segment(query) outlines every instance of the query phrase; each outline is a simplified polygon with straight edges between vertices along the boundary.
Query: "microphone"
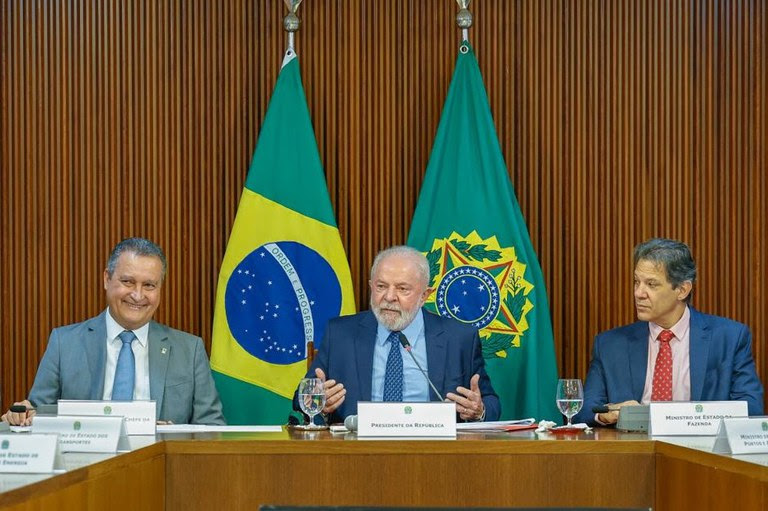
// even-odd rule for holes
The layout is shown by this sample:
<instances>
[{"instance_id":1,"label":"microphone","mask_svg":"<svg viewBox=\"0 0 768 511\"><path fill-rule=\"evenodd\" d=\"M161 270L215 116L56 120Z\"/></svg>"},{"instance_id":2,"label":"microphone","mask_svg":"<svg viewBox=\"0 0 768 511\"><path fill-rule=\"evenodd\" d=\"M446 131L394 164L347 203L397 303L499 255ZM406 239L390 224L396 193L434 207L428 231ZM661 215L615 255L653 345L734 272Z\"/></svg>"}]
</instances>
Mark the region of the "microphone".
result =
<instances>
[{"instance_id":1,"label":"microphone","mask_svg":"<svg viewBox=\"0 0 768 511\"><path fill-rule=\"evenodd\" d=\"M357 431L358 427L358 415L350 415L345 418L344 423L344 427L348 430L352 432Z\"/></svg>"},{"instance_id":2,"label":"microphone","mask_svg":"<svg viewBox=\"0 0 768 511\"><path fill-rule=\"evenodd\" d=\"M427 374L420 365L411 351L411 346L405 335L401 332L398 333L399 340L404 349L407 351L418 368L424 376L431 387L439 399L441 401L445 401L434 385Z\"/></svg>"}]
</instances>

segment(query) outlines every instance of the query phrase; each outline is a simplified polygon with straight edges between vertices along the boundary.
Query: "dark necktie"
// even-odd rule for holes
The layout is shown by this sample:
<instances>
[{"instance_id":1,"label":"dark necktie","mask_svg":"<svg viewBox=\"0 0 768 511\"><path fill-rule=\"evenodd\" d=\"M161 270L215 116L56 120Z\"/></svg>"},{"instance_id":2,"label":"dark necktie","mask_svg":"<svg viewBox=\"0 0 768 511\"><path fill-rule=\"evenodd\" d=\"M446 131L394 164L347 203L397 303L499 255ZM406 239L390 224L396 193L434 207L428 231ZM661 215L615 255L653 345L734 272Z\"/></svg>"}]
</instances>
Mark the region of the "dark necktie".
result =
<instances>
[{"instance_id":1,"label":"dark necktie","mask_svg":"<svg viewBox=\"0 0 768 511\"><path fill-rule=\"evenodd\" d=\"M403 399L403 363L398 336L399 332L395 331L388 336L387 341L390 345L390 349L387 360L384 382L383 401L388 402L401 402Z\"/></svg>"}]
</instances>

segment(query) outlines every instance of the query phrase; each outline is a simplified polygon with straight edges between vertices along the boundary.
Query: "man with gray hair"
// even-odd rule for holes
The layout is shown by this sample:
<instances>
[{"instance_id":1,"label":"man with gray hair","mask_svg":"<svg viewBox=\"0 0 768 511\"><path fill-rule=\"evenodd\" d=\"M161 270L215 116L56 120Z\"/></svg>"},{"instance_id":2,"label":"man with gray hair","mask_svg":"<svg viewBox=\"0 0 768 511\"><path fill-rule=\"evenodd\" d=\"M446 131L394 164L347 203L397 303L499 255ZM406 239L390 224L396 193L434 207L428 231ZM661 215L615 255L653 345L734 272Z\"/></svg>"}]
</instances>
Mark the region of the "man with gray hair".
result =
<instances>
[{"instance_id":1,"label":"man with gray hair","mask_svg":"<svg viewBox=\"0 0 768 511\"><path fill-rule=\"evenodd\" d=\"M411 247L395 246L380 252L373 261L370 280L370 311L331 320L320 343L319 352L307 375L325 380L326 402L323 414L328 422L338 422L350 415L357 414L357 401L399 401L422 402L440 399L400 341L401 333L410 342L412 353L442 396L455 403L459 419L464 421L497 420L500 415L500 404L485 370L478 330L458 321L433 314L421 308L431 291L429 287L429 265L424 255ZM294 398L294 407L298 409L298 403Z\"/></svg>"},{"instance_id":2,"label":"man with gray hair","mask_svg":"<svg viewBox=\"0 0 768 511\"><path fill-rule=\"evenodd\" d=\"M574 420L592 425L609 425L617 423L620 406L659 401L710 401L743 400L747 402L749 415L763 415L763 387L757 376L751 349L751 335L747 326L729 319L701 313L690 305L696 274L696 266L688 246L680 241L666 239L651 239L636 246L634 252L634 298L638 322L596 335L593 354L584 389L584 406ZM592 408L610 404L611 412L594 414Z\"/></svg>"},{"instance_id":3,"label":"man with gray hair","mask_svg":"<svg viewBox=\"0 0 768 511\"><path fill-rule=\"evenodd\" d=\"M166 258L159 246L144 238L128 238L117 244L109 257L103 276L107 307L101 314L84 322L57 328L52 331L28 399L14 404L15 408L3 415L2 420L18 426L32 423L36 405L56 404L59 399L94 400L155 400L158 421L178 423L224 424L221 405L213 380L202 339L151 321L160 302L162 286L167 268Z\"/></svg>"}]
</instances>

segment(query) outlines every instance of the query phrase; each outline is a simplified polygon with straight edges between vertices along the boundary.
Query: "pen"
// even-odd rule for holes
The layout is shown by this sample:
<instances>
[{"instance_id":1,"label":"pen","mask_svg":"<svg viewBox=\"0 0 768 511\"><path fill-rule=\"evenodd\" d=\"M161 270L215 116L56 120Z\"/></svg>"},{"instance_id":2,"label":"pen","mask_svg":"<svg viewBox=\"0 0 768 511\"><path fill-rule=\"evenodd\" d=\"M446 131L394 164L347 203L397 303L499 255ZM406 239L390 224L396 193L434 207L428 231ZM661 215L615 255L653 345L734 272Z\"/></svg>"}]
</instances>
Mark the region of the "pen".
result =
<instances>
[{"instance_id":1,"label":"pen","mask_svg":"<svg viewBox=\"0 0 768 511\"><path fill-rule=\"evenodd\" d=\"M605 404L607 405L597 406L593 407L592 410L593 413L607 413L613 411L619 411L621 407L614 405L609 405Z\"/></svg>"},{"instance_id":2,"label":"pen","mask_svg":"<svg viewBox=\"0 0 768 511\"><path fill-rule=\"evenodd\" d=\"M23 405L12 405L10 408L10 412L17 413L27 413L27 412L35 410L35 408L31 407L29 408Z\"/></svg>"}]
</instances>

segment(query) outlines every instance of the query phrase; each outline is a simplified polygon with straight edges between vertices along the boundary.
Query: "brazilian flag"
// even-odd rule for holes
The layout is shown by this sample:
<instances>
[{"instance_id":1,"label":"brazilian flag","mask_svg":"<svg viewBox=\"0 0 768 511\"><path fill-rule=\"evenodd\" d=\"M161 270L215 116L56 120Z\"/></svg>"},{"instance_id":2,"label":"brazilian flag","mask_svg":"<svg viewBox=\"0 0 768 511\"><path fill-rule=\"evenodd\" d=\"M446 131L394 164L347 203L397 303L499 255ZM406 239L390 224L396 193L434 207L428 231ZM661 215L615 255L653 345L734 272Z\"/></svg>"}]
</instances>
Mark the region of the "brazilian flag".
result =
<instances>
[{"instance_id":1,"label":"brazilian flag","mask_svg":"<svg viewBox=\"0 0 768 511\"><path fill-rule=\"evenodd\" d=\"M211 364L227 421L231 424L283 424L290 413L292 395L307 368L307 348L310 341L317 347L329 318L356 312L348 263L335 220L316 143L295 53L290 51L286 54L257 142L220 272L215 307Z\"/></svg>"},{"instance_id":2,"label":"brazilian flag","mask_svg":"<svg viewBox=\"0 0 768 511\"><path fill-rule=\"evenodd\" d=\"M407 244L426 253L430 264L432 292L425 305L436 313L473 325L480 331L486 366L494 388L501 398L502 419L531 418L555 420L561 418L555 406L557 372L550 315L543 276L509 177L498 140L478 63L470 45L465 41L461 46L412 222Z\"/></svg>"}]
</instances>

